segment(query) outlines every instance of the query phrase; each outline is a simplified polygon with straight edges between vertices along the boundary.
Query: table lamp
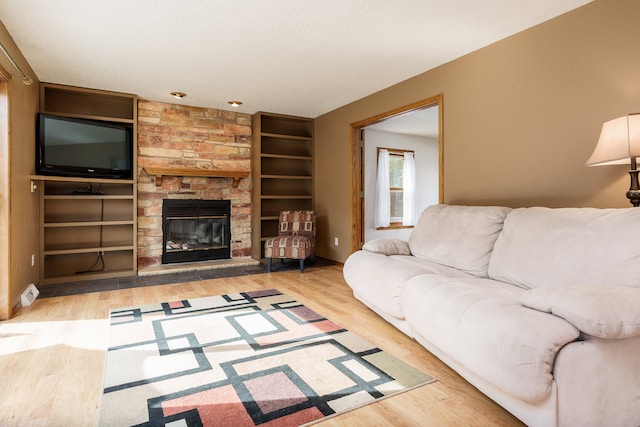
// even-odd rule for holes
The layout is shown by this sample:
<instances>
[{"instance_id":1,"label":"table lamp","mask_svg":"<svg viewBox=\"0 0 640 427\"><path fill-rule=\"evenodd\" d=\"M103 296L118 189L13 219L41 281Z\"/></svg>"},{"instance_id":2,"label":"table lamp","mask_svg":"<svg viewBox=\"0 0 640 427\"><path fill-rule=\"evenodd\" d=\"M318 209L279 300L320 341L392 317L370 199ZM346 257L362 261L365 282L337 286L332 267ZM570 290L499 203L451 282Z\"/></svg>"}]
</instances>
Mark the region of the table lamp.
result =
<instances>
[{"instance_id":1,"label":"table lamp","mask_svg":"<svg viewBox=\"0 0 640 427\"><path fill-rule=\"evenodd\" d=\"M608 121L603 124L600 136L597 144L592 154L585 164L589 166L614 165L630 163L631 167L628 172L631 180L630 188L626 195L634 207L640 206L640 188L636 158L640 156L640 113L634 113Z\"/></svg>"}]
</instances>

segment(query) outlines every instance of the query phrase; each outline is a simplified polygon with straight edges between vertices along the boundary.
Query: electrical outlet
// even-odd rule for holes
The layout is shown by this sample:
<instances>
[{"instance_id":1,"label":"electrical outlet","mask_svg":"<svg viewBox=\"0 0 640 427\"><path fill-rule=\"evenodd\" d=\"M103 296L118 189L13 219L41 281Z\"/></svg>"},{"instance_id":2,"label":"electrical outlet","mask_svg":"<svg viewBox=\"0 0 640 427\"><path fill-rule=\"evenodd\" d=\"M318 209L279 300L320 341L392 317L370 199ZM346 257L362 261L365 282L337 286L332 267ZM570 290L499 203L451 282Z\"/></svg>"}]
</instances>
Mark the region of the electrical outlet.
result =
<instances>
[{"instance_id":1,"label":"electrical outlet","mask_svg":"<svg viewBox=\"0 0 640 427\"><path fill-rule=\"evenodd\" d=\"M334 237L334 244L335 246L339 246L339 241L338 237Z\"/></svg>"}]
</instances>

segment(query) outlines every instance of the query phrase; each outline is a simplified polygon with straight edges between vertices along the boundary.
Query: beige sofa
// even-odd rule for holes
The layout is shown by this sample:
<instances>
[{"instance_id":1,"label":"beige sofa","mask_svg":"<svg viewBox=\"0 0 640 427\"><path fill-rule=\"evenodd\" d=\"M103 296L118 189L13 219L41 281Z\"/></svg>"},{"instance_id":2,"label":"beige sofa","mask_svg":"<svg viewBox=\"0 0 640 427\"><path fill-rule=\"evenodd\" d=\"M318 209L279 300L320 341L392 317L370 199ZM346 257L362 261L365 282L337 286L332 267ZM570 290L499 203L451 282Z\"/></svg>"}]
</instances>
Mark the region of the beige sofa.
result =
<instances>
[{"instance_id":1,"label":"beige sofa","mask_svg":"<svg viewBox=\"0 0 640 427\"><path fill-rule=\"evenodd\" d=\"M475 386L525 423L532 426L640 426L640 209L550 208L520 208L434 205L423 212L408 242L395 239L379 239L368 242L345 261L344 276L356 297L401 331L415 339Z\"/></svg>"}]
</instances>

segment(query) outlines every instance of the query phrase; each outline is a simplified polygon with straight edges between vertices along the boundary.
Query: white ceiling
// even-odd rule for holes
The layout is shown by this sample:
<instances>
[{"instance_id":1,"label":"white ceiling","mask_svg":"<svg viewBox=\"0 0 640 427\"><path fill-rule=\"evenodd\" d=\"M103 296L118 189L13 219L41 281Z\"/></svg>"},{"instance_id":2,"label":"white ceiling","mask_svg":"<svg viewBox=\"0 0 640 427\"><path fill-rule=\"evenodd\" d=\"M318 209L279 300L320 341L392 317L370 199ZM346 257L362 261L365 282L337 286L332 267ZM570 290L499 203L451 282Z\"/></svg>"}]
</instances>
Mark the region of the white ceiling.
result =
<instances>
[{"instance_id":1,"label":"white ceiling","mask_svg":"<svg viewBox=\"0 0 640 427\"><path fill-rule=\"evenodd\" d=\"M585 4L591 0L198 0L0 0L0 18L41 81L133 93L145 99L229 110L228 100L239 100L244 103L238 110L249 114L264 111L315 117L414 76L506 37ZM168 94L172 91L185 91L189 95L179 102ZM415 94L417 100L434 94Z\"/></svg>"},{"instance_id":2,"label":"white ceiling","mask_svg":"<svg viewBox=\"0 0 640 427\"><path fill-rule=\"evenodd\" d=\"M391 117L375 124L367 126L366 129L370 129L392 133L396 133L431 138L437 138L439 133L438 118L438 106L429 107L411 111Z\"/></svg>"}]
</instances>

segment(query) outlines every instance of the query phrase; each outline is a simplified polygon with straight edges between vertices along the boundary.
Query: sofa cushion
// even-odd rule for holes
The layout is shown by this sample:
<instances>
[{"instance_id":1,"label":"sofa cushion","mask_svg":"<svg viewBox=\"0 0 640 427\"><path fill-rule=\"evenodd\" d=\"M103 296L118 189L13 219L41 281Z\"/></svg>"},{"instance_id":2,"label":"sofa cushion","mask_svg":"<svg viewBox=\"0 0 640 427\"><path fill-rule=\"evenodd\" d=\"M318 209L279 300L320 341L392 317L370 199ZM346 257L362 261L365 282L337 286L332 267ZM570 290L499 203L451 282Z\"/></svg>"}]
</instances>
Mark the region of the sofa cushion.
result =
<instances>
[{"instance_id":1,"label":"sofa cushion","mask_svg":"<svg viewBox=\"0 0 640 427\"><path fill-rule=\"evenodd\" d=\"M414 266L418 266L423 269L427 273L440 275L449 278L477 278L474 275L440 264L432 262L413 256L402 256L399 255L395 256L390 256L391 259L400 263ZM404 267L399 265L399 269Z\"/></svg>"},{"instance_id":2,"label":"sofa cushion","mask_svg":"<svg viewBox=\"0 0 640 427\"><path fill-rule=\"evenodd\" d=\"M541 311L551 313L564 319L586 334L606 339L628 338L640 335L640 289L636 288L612 286L582 286L580 287L552 288L539 288L526 291L520 298L520 302L525 306Z\"/></svg>"},{"instance_id":3,"label":"sofa cushion","mask_svg":"<svg viewBox=\"0 0 640 427\"><path fill-rule=\"evenodd\" d=\"M414 257L401 255L387 256L382 254L361 250L350 255L345 262L343 269L343 275L347 283L362 300L384 311L381 314L399 319L404 319L400 298L404 284L411 278L418 275L435 273L447 276L460 277L473 277L466 273Z\"/></svg>"},{"instance_id":4,"label":"sofa cushion","mask_svg":"<svg viewBox=\"0 0 640 427\"><path fill-rule=\"evenodd\" d=\"M640 287L640 209L634 208L612 209L580 208L550 208L534 207L514 209L506 218L502 232L498 238L489 265L489 274L491 278L515 284L528 288L601 285L610 285Z\"/></svg>"},{"instance_id":5,"label":"sofa cushion","mask_svg":"<svg viewBox=\"0 0 640 427\"><path fill-rule=\"evenodd\" d=\"M401 264L386 255L362 250L354 253L346 259L343 269L343 275L347 283L358 295L374 305L383 309L385 314L400 319L404 319L400 303L400 295L405 282L410 278L417 275L429 273L422 265L409 265Z\"/></svg>"},{"instance_id":6,"label":"sofa cushion","mask_svg":"<svg viewBox=\"0 0 640 427\"><path fill-rule=\"evenodd\" d=\"M382 238L378 239L375 239L368 241L363 245L362 249L366 251L388 255L411 255L411 254L408 242L399 239L391 238Z\"/></svg>"},{"instance_id":7,"label":"sofa cushion","mask_svg":"<svg viewBox=\"0 0 640 427\"><path fill-rule=\"evenodd\" d=\"M469 279L447 278L436 275L422 275L410 279L405 285L402 297L402 304L406 318L416 336L432 344L471 372L509 394L528 402L535 403L541 401L550 395L553 382L552 371L555 355L562 346L578 338L579 332L574 326L559 317L524 307L519 302L520 295L526 291L514 286L486 279Z\"/></svg>"},{"instance_id":8,"label":"sofa cushion","mask_svg":"<svg viewBox=\"0 0 640 427\"><path fill-rule=\"evenodd\" d=\"M409 239L409 246L413 255L424 259L482 277L486 277L489 260L496 240L502 228L503 221L511 209L504 207L434 205L425 209L421 215Z\"/></svg>"}]
</instances>

